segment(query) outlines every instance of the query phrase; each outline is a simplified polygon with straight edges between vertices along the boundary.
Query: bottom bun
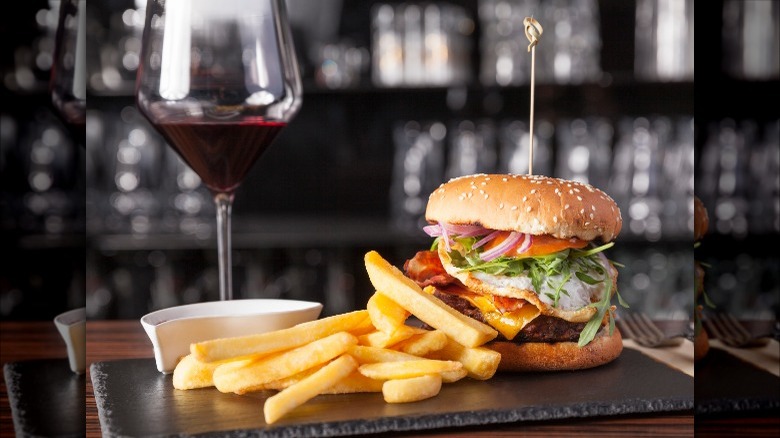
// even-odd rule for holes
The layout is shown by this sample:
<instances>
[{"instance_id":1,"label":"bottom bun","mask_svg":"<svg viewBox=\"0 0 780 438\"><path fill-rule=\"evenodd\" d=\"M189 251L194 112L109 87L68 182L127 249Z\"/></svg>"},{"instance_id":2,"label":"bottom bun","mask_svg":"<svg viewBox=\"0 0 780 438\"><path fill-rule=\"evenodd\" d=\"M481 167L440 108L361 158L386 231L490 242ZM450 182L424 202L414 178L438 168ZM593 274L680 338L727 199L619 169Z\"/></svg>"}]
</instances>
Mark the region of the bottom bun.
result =
<instances>
[{"instance_id":1,"label":"bottom bun","mask_svg":"<svg viewBox=\"0 0 780 438\"><path fill-rule=\"evenodd\" d=\"M709 340L707 332L702 328L696 335L694 338L694 361L699 361L707 355L709 348Z\"/></svg>"},{"instance_id":2,"label":"bottom bun","mask_svg":"<svg viewBox=\"0 0 780 438\"><path fill-rule=\"evenodd\" d=\"M583 347L579 347L576 342L567 342L547 343L539 342L515 343L504 341L495 341L483 346L501 353L501 360L498 371L552 371L575 370L590 368L605 364L615 359L621 354L623 347L621 334L617 328L609 336L609 329L606 325L589 344Z\"/></svg>"}]
</instances>

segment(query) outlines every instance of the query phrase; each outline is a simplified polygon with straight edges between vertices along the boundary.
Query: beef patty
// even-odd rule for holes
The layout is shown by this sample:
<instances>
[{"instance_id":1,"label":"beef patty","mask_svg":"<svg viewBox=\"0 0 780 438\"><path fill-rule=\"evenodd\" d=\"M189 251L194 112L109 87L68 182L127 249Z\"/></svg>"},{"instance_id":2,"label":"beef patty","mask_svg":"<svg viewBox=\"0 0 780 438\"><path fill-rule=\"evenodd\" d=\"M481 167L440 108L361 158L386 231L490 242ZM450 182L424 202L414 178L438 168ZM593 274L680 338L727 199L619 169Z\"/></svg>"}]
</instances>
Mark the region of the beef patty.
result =
<instances>
[{"instance_id":1,"label":"beef patty","mask_svg":"<svg viewBox=\"0 0 780 438\"><path fill-rule=\"evenodd\" d=\"M577 342L580 334L584 328L586 323L572 323L559 318L545 315L540 315L527 324L516 336L511 342L519 343L526 342L561 342L566 341ZM461 313L476 320L486 323L481 311L475 307L465 299L455 295L448 294L437 289L433 295ZM496 340L506 340L500 332Z\"/></svg>"}]
</instances>

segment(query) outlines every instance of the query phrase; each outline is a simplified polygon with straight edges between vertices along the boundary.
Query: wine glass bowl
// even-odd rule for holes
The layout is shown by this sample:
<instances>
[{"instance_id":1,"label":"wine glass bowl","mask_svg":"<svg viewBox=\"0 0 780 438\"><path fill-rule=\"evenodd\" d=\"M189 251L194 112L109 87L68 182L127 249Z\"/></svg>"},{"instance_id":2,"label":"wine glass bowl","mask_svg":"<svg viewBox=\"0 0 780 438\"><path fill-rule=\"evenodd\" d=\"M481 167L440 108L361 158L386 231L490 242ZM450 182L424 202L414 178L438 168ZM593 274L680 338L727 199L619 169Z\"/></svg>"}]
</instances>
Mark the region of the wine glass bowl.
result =
<instances>
[{"instance_id":1,"label":"wine glass bowl","mask_svg":"<svg viewBox=\"0 0 780 438\"><path fill-rule=\"evenodd\" d=\"M85 147L86 94L86 0L61 0L60 9L56 34L54 55L49 86L53 104L59 116L66 124L74 137L81 145Z\"/></svg>"},{"instance_id":2,"label":"wine glass bowl","mask_svg":"<svg viewBox=\"0 0 780 438\"><path fill-rule=\"evenodd\" d=\"M258 159L297 112L301 104L301 80L283 0L149 0L135 92L138 108L210 190L216 201L220 274L220 298L232 299L232 284L230 272L230 212L235 191Z\"/></svg>"}]
</instances>

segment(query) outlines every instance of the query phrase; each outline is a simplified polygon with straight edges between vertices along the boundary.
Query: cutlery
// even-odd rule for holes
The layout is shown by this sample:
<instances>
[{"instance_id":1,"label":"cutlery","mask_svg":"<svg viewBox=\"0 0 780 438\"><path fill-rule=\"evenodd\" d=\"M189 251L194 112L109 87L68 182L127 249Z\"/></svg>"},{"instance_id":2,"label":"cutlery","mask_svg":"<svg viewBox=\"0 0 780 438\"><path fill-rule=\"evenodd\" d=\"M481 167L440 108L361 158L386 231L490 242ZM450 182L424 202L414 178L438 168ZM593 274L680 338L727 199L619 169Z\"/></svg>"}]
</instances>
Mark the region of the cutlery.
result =
<instances>
[{"instance_id":1,"label":"cutlery","mask_svg":"<svg viewBox=\"0 0 780 438\"><path fill-rule=\"evenodd\" d=\"M752 347L764 345L768 342L768 338L773 338L777 339L780 332L777 321L774 325L774 329L767 333L753 334L738 321L732 314L725 312L708 314L704 320L706 330L722 342L728 346L737 348Z\"/></svg>"},{"instance_id":2,"label":"cutlery","mask_svg":"<svg viewBox=\"0 0 780 438\"><path fill-rule=\"evenodd\" d=\"M682 341L684 337L687 337L687 332L682 332L668 335L661 330L646 314L639 312L621 312L616 321L620 329L628 338L633 340L640 345L651 348L673 346L679 345Z\"/></svg>"}]
</instances>

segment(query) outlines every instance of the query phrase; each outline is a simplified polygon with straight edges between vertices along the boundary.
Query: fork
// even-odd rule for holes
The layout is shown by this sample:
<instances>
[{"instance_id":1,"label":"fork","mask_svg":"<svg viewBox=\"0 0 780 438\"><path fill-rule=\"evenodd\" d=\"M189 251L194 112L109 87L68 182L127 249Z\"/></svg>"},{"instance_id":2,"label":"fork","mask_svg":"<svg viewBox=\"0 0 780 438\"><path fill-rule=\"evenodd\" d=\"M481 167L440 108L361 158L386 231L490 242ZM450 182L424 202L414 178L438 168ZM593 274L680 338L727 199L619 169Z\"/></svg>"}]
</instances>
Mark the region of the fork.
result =
<instances>
[{"instance_id":1,"label":"fork","mask_svg":"<svg viewBox=\"0 0 780 438\"><path fill-rule=\"evenodd\" d=\"M751 334L732 314L725 312L708 314L705 319L706 329L722 342L730 347L740 348L765 345L770 337L777 337L777 327L770 333L755 335Z\"/></svg>"},{"instance_id":2,"label":"fork","mask_svg":"<svg viewBox=\"0 0 780 438\"><path fill-rule=\"evenodd\" d=\"M679 345L688 334L684 332L675 334L670 336L665 334L646 314L639 312L621 312L617 320L621 330L631 339L640 345L653 348Z\"/></svg>"}]
</instances>

